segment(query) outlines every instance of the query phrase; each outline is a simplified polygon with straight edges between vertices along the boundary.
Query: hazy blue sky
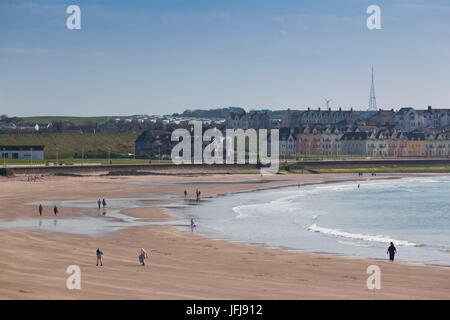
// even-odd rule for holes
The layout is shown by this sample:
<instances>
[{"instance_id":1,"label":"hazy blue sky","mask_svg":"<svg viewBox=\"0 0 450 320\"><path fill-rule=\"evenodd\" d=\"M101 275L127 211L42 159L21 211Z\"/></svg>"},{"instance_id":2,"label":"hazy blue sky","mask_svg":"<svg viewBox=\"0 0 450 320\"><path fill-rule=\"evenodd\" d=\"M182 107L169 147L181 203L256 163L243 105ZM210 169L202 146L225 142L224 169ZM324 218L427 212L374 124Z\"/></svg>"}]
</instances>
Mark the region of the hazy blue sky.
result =
<instances>
[{"instance_id":1,"label":"hazy blue sky","mask_svg":"<svg viewBox=\"0 0 450 320\"><path fill-rule=\"evenodd\" d=\"M380 1L350 0L308 1L258 0L135 0L131 1L95 0L52 0L26 1L0 0L0 113L11 115L107 115L150 114L180 112L187 108L204 108L238 106L246 108L300 108L324 106L323 97L333 98L332 107L367 109L370 85L370 66L374 65L378 107L397 108L404 106L450 108L450 0L398 0ZM366 26L366 8L374 3L381 7L382 30L368 30ZM81 30L67 30L66 25L66 8L73 4L80 5L82 13Z\"/></svg>"}]
</instances>

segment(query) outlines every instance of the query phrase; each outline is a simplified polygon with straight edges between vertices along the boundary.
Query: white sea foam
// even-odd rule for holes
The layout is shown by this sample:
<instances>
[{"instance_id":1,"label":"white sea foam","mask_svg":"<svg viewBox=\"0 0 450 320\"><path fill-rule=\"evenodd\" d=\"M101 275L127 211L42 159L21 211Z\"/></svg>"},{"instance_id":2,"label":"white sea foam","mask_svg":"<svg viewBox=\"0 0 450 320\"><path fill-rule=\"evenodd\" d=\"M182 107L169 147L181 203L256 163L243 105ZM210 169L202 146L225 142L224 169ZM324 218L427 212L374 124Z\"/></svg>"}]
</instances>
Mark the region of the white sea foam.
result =
<instances>
[{"instance_id":1,"label":"white sea foam","mask_svg":"<svg viewBox=\"0 0 450 320\"><path fill-rule=\"evenodd\" d=\"M233 207L232 210L238 214L235 218L238 219L240 219L248 217L248 214L247 214L243 212L242 213L241 207Z\"/></svg>"},{"instance_id":2,"label":"white sea foam","mask_svg":"<svg viewBox=\"0 0 450 320\"><path fill-rule=\"evenodd\" d=\"M419 245L408 241L395 239L385 235L370 235L355 233L351 233L334 229L321 227L316 224L313 224L306 229L310 231L321 233L333 236L346 238L351 239L367 241L374 242L386 243L393 242L395 245L413 247Z\"/></svg>"}]
</instances>

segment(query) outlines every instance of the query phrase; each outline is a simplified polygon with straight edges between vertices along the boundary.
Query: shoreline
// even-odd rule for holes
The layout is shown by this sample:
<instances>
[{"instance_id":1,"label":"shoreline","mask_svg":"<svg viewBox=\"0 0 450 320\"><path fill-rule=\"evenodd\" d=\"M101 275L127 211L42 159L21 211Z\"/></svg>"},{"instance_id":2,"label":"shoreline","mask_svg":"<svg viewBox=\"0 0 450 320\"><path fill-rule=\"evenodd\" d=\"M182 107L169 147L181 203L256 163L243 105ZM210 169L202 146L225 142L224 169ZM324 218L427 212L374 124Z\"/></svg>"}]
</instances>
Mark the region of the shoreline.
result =
<instances>
[{"instance_id":1,"label":"shoreline","mask_svg":"<svg viewBox=\"0 0 450 320\"><path fill-rule=\"evenodd\" d=\"M412 175L405 177L388 177L377 179L372 179L360 178L344 180L329 180L325 181L300 184L293 184L278 186L258 187L258 188L239 191L233 191L211 195L203 198L214 199L218 197L224 197L238 194L281 189L296 187L298 185L302 187L307 186L330 184L336 184L350 182L381 180L395 180L424 177L421 175ZM225 241L231 243L237 243L247 245L253 247L259 247L290 252L306 253L330 256L347 259L358 259L374 261L387 261L387 259L365 256L352 256L335 252L328 252L310 251L306 249L298 249L280 246L273 246L262 243L250 243L243 240L235 240L215 237L197 233L197 235L210 239L220 241ZM407 261L397 261L394 263L412 266L417 266L437 268L450 269L450 264L448 265L433 264ZM170 218L179 219L175 216L171 215L167 208L162 208ZM187 232L189 231L179 229L180 231ZM430 176L437 176L437 174L429 175Z\"/></svg>"},{"instance_id":2,"label":"shoreline","mask_svg":"<svg viewBox=\"0 0 450 320\"><path fill-rule=\"evenodd\" d=\"M131 299L402 299L447 299L450 293L449 272L446 268L395 263L359 258L350 258L304 251L294 251L250 245L222 240L214 240L200 234L192 234L171 226L147 226L124 229L98 237L38 231L0 230L0 253L4 258L0 263L3 272L0 276L0 298L5 299L114 299L118 298ZM187 185L183 181L192 178L148 177L139 178L133 177L117 180L96 177L92 178L57 178L34 184L26 184L22 181L13 181L5 197L17 214L12 218L36 217L33 206L23 206L23 195L35 190L26 202L34 202L47 194L46 200L67 199L90 199L98 186L104 186L103 196L113 198L119 194L137 198L167 194L180 194ZM295 186L299 183L317 184L318 180L336 180L343 183L349 176L337 175L308 175L290 176L272 177L271 182L255 189L253 184L226 184L206 186L202 198L279 187ZM384 290L371 291L366 288L366 269L369 264L379 264L383 270ZM69 264L79 264L83 274L83 289L78 292L65 289L66 274L65 270ZM165 209L155 208L129 209L128 215L134 216L133 210L141 210L137 215L156 221L164 215L172 217ZM138 266L136 249L145 247L150 253L149 266L144 268ZM95 268L93 253L98 245L105 253L105 269ZM197 180L231 180L236 178L228 176L198 176ZM133 186L128 183L142 181L155 184ZM61 187L75 183L73 190L65 190ZM253 179L254 175L244 175L242 179ZM4 220L5 212L0 210L0 219ZM77 212L68 213L69 216L80 216ZM164 181L169 185L158 185L159 181ZM418 176L432 176L432 173ZM13 195L16 189L19 195Z\"/></svg>"}]
</instances>

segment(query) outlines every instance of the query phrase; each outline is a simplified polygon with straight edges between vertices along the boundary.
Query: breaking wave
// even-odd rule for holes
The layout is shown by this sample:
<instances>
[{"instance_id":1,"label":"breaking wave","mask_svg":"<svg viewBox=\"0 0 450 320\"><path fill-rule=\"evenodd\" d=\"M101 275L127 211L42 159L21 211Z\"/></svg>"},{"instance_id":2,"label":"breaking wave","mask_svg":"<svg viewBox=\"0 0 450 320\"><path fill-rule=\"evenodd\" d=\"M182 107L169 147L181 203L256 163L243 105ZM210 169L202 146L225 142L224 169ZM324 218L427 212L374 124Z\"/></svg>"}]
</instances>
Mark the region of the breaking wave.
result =
<instances>
[{"instance_id":1,"label":"breaking wave","mask_svg":"<svg viewBox=\"0 0 450 320\"><path fill-rule=\"evenodd\" d=\"M350 239L360 240L374 242L390 244L388 242L392 242L396 245L401 246L416 247L423 246L423 244L419 244L403 240L394 239L388 236L382 235L370 235L355 233L351 233L334 229L321 227L316 224L313 224L306 229L309 231L316 232L328 235Z\"/></svg>"}]
</instances>

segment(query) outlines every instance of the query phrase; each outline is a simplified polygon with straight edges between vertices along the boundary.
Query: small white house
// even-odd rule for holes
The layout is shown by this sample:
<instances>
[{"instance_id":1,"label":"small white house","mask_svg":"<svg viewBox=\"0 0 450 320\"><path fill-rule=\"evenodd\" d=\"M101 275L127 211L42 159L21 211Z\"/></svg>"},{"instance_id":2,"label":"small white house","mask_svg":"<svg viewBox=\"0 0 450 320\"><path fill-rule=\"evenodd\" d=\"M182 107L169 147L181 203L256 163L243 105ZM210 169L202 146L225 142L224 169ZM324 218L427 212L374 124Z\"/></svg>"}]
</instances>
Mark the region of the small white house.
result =
<instances>
[{"instance_id":1,"label":"small white house","mask_svg":"<svg viewBox=\"0 0 450 320\"><path fill-rule=\"evenodd\" d=\"M4 146L0 145L0 152L1 158L12 159L29 159L44 160L44 150L45 146L41 145L26 145L14 146L12 145L8 146Z\"/></svg>"},{"instance_id":2,"label":"small white house","mask_svg":"<svg viewBox=\"0 0 450 320\"><path fill-rule=\"evenodd\" d=\"M280 150L280 154L284 155L297 154L297 150L296 146L297 144L297 140L294 133L294 129L289 129L289 133L283 132L281 133L280 138L280 142L279 146Z\"/></svg>"}]
</instances>

